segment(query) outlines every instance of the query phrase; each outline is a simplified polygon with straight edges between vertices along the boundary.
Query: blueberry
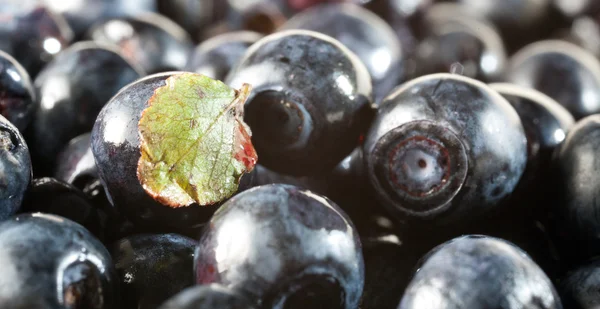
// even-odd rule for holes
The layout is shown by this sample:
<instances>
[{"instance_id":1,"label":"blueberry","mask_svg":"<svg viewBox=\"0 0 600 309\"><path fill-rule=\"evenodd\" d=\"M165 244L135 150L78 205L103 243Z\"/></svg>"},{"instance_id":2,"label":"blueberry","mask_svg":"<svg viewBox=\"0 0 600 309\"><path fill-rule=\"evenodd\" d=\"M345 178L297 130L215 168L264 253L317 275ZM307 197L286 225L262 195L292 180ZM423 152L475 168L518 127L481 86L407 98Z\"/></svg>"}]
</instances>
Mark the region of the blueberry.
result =
<instances>
[{"instance_id":1,"label":"blueberry","mask_svg":"<svg viewBox=\"0 0 600 309\"><path fill-rule=\"evenodd\" d=\"M566 277L562 281L560 285L560 292L565 308L580 309L592 309L598 307L600 304L600 295L598 291L600 290L600 261L596 259L568 273Z\"/></svg>"},{"instance_id":2,"label":"blueberry","mask_svg":"<svg viewBox=\"0 0 600 309\"><path fill-rule=\"evenodd\" d=\"M356 54L366 66L372 78L375 102L379 102L394 87L404 78L403 74L404 58L402 47L392 28L382 19L368 10L354 4L347 3L343 4L325 4L317 6L296 15L283 25L282 29L303 29L315 31L328 35L338 40Z\"/></svg>"},{"instance_id":3,"label":"blueberry","mask_svg":"<svg viewBox=\"0 0 600 309\"><path fill-rule=\"evenodd\" d=\"M525 168L527 157L526 138L517 113L504 98L484 84L470 78L449 74L433 74L407 82L388 96L381 105L376 118L365 140L364 153L369 179L383 205L400 217L415 221L436 219L434 223L444 223L460 219L469 219L496 206L513 191Z\"/></svg>"},{"instance_id":4,"label":"blueberry","mask_svg":"<svg viewBox=\"0 0 600 309\"><path fill-rule=\"evenodd\" d=\"M250 189L230 199L216 212L202 237L196 251L195 262L196 279L198 284L219 283L239 291L251 299L256 299L266 308L356 308L361 297L364 281L364 267L360 241L353 225L343 211L325 197L293 186L277 184Z\"/></svg>"},{"instance_id":5,"label":"blueberry","mask_svg":"<svg viewBox=\"0 0 600 309\"><path fill-rule=\"evenodd\" d=\"M140 156L138 126L142 111L147 107L147 101L154 93L155 89L165 85L165 80L175 73L171 72L156 74L140 79L124 88L107 103L100 113L93 128L91 137L92 149L99 176L103 183L110 201L116 208L133 222L139 225L170 227L192 227L207 221L219 205L200 207L196 205L179 208L173 208L167 207L154 200L142 187L137 177L137 167Z\"/></svg>"},{"instance_id":6,"label":"blueberry","mask_svg":"<svg viewBox=\"0 0 600 309\"><path fill-rule=\"evenodd\" d=\"M0 308L54 309L73 308L106 309L117 308L118 300L117 282L115 282L115 270L108 252L85 228L67 219L53 215L37 213L38 214L22 214L0 224L0 261L2 261L2 276L0 276Z\"/></svg>"},{"instance_id":7,"label":"blueberry","mask_svg":"<svg viewBox=\"0 0 600 309\"><path fill-rule=\"evenodd\" d=\"M592 16L581 16L572 21L571 26L557 31L556 36L561 39L578 45L589 51L597 57L600 56L600 24Z\"/></svg>"},{"instance_id":8,"label":"blueberry","mask_svg":"<svg viewBox=\"0 0 600 309\"><path fill-rule=\"evenodd\" d=\"M192 287L181 292L164 303L159 309L196 309L200 308L207 309L250 309L254 308L252 303L240 295L226 288L216 284L211 284Z\"/></svg>"},{"instance_id":9,"label":"blueberry","mask_svg":"<svg viewBox=\"0 0 600 309\"><path fill-rule=\"evenodd\" d=\"M6 16L9 20L0 24L0 49L16 58L26 69L32 78L34 77L44 65L50 61L54 56L67 47L73 38L73 33L69 26L61 15L55 13L42 4L38 1L4 0L0 8L0 15Z\"/></svg>"},{"instance_id":10,"label":"blueberry","mask_svg":"<svg viewBox=\"0 0 600 309\"><path fill-rule=\"evenodd\" d=\"M75 222L83 226L99 239L104 241L106 214L101 210L95 208L84 193L69 184L50 177L33 179L24 198L21 211L30 213L39 212L50 214L57 215Z\"/></svg>"},{"instance_id":11,"label":"blueberry","mask_svg":"<svg viewBox=\"0 0 600 309\"><path fill-rule=\"evenodd\" d=\"M557 309L562 308L561 302L550 280L538 266L530 259L526 253L511 243L497 238L475 235L469 235L454 239L435 248L425 256L403 296L397 309L424 308L524 308Z\"/></svg>"},{"instance_id":12,"label":"blueberry","mask_svg":"<svg viewBox=\"0 0 600 309\"><path fill-rule=\"evenodd\" d=\"M38 162L48 164L54 162L57 153L73 138L80 134L90 131L99 112L112 96L116 94L121 88L137 79L142 75L141 70L131 65L114 49L105 45L101 45L91 42L80 42L72 46L58 55L51 63L42 70L35 80L34 85L39 96L40 103L35 113L32 125L32 148Z\"/></svg>"},{"instance_id":13,"label":"blueberry","mask_svg":"<svg viewBox=\"0 0 600 309\"><path fill-rule=\"evenodd\" d=\"M371 81L367 69L353 53L333 38L315 32L304 30L287 30L270 35L257 42L248 50L240 64L231 72L226 80L232 87L238 87L247 82L253 85L253 90L246 103L245 120L253 131L252 141L264 166L277 172L305 176L328 172L354 148L361 132L368 124L370 117Z\"/></svg>"},{"instance_id":14,"label":"blueberry","mask_svg":"<svg viewBox=\"0 0 600 309\"><path fill-rule=\"evenodd\" d=\"M28 126L31 121L35 105L36 99L31 80L29 75L21 65L11 56L0 50L0 114L10 121L22 132Z\"/></svg>"},{"instance_id":15,"label":"blueberry","mask_svg":"<svg viewBox=\"0 0 600 309\"><path fill-rule=\"evenodd\" d=\"M88 29L94 24L109 18L114 18L126 16L133 16L147 12L153 12L157 10L156 5L154 0L139 0L135 1L125 0L88 0L70 1L66 2L62 0L42 0L46 5L55 12L63 15L73 30L77 38L83 36Z\"/></svg>"},{"instance_id":16,"label":"blueberry","mask_svg":"<svg viewBox=\"0 0 600 309\"><path fill-rule=\"evenodd\" d=\"M72 139L67 145L59 154L56 161L57 165L54 177L82 189L90 183L94 181L98 178L97 171L92 151L91 150L91 133L84 133Z\"/></svg>"},{"instance_id":17,"label":"blueberry","mask_svg":"<svg viewBox=\"0 0 600 309\"><path fill-rule=\"evenodd\" d=\"M223 80L229 72L241 59L248 48L263 36L255 32L247 31L237 31L218 35L205 41L195 49L187 64L187 70L205 75L218 80Z\"/></svg>"},{"instance_id":18,"label":"blueberry","mask_svg":"<svg viewBox=\"0 0 600 309\"><path fill-rule=\"evenodd\" d=\"M600 62L589 52L573 44L555 40L548 40L530 44L522 49L512 57L507 68L506 77L507 81L519 85L536 89L552 98L569 110L576 119L600 112L600 66Z\"/></svg>"},{"instance_id":19,"label":"blueberry","mask_svg":"<svg viewBox=\"0 0 600 309\"><path fill-rule=\"evenodd\" d=\"M184 68L193 47L190 37L181 27L169 19L161 15L153 13L145 13L134 16L110 19L95 25L86 36L97 42L112 44L118 46L122 54L130 61L138 65L148 73L155 73L173 70L180 70Z\"/></svg>"},{"instance_id":20,"label":"blueberry","mask_svg":"<svg viewBox=\"0 0 600 309\"><path fill-rule=\"evenodd\" d=\"M596 215L600 206L600 201L597 196L600 185L600 178L596 172L600 167L600 157L596 156L600 148L600 115L593 115L580 120L570 130L561 146L556 151L554 164L557 169L553 179L557 182L554 190L558 195L554 202L562 222L559 228L570 233L569 242L574 245L575 252L583 256L591 256L600 253L600 218Z\"/></svg>"},{"instance_id":21,"label":"blueberry","mask_svg":"<svg viewBox=\"0 0 600 309\"><path fill-rule=\"evenodd\" d=\"M115 263L121 285L122 299L121 308L154 309L171 297L194 284L193 267L194 249L197 241L177 234L138 234L120 240L111 250L111 254Z\"/></svg>"},{"instance_id":22,"label":"blueberry","mask_svg":"<svg viewBox=\"0 0 600 309\"><path fill-rule=\"evenodd\" d=\"M566 135L575 122L572 115L563 107L551 98L536 90L512 84L504 83L489 84L492 89L498 92L513 106L519 115L527 137L528 153L528 160L525 173L522 178L521 183L527 186L536 185L536 182L544 182L543 174L547 172L551 166L551 156L554 150L563 142Z\"/></svg>"},{"instance_id":23,"label":"blueberry","mask_svg":"<svg viewBox=\"0 0 600 309\"><path fill-rule=\"evenodd\" d=\"M23 137L16 127L2 116L0 116L0 221L5 220L18 211L21 206L22 200L32 176L32 169L30 156L28 147Z\"/></svg>"},{"instance_id":24,"label":"blueberry","mask_svg":"<svg viewBox=\"0 0 600 309\"><path fill-rule=\"evenodd\" d=\"M450 72L454 63L460 63L462 67L462 75L488 82L499 80L503 73L507 61L505 49L502 39L494 26L487 21L474 17L460 9L445 10L449 5L445 3L432 7L426 16L427 22L427 28L426 35L417 47L415 54L417 75L424 75L433 73Z\"/></svg>"}]
</instances>

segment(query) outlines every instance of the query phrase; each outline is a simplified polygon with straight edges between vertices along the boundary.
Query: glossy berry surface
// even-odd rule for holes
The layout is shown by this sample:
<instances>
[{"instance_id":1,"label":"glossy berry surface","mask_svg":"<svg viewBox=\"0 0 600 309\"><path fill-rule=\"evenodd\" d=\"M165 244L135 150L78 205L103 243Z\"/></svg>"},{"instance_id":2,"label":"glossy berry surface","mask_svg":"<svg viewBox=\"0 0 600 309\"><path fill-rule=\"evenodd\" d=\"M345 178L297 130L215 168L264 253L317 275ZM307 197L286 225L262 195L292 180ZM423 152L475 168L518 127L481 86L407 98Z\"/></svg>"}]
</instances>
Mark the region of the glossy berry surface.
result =
<instances>
[{"instance_id":1,"label":"glossy berry surface","mask_svg":"<svg viewBox=\"0 0 600 309\"><path fill-rule=\"evenodd\" d=\"M576 119L600 112L600 62L589 52L573 44L561 41L550 40L533 43L525 47L512 57L507 68L506 80L511 83L536 89L552 98L569 110Z\"/></svg>"},{"instance_id":2,"label":"glossy berry surface","mask_svg":"<svg viewBox=\"0 0 600 309\"><path fill-rule=\"evenodd\" d=\"M404 55L399 41L392 28L379 17L368 10L354 4L328 4L316 6L296 15L283 25L282 29L303 29L315 31L328 35L338 40L358 56L367 68L372 78L375 101L379 102L391 89L400 83L403 77Z\"/></svg>"},{"instance_id":3,"label":"glossy berry surface","mask_svg":"<svg viewBox=\"0 0 600 309\"><path fill-rule=\"evenodd\" d=\"M153 95L155 89L165 85L165 80L174 73L173 72L155 74L138 80L126 86L106 104L100 113L93 128L91 140L94 157L98 171L98 176L102 180L110 201L121 212L136 224L168 226L173 227L187 227L196 226L207 221L219 205L201 207L192 204L188 207L174 208L167 207L156 201L143 189L137 177L137 166L140 156L138 126L142 111L146 108L148 99Z\"/></svg>"},{"instance_id":4,"label":"glossy berry surface","mask_svg":"<svg viewBox=\"0 0 600 309\"><path fill-rule=\"evenodd\" d=\"M369 118L372 86L369 74L366 68L353 53L337 41L327 36L307 30L288 30L267 36L252 46L247 52L241 62L229 75L226 82L233 87L238 87L247 81L253 84L253 90L246 102L244 119L253 131L252 141L263 165L277 172L298 175L312 175L329 171L354 148L361 132L366 126Z\"/></svg>"},{"instance_id":5,"label":"glossy berry surface","mask_svg":"<svg viewBox=\"0 0 600 309\"><path fill-rule=\"evenodd\" d=\"M231 290L216 284L209 284L207 285L202 285L189 288L181 292L170 299L158 308L161 309L195 309L199 308L214 309L250 309L254 308L252 302Z\"/></svg>"},{"instance_id":6,"label":"glossy berry surface","mask_svg":"<svg viewBox=\"0 0 600 309\"><path fill-rule=\"evenodd\" d=\"M230 199L216 212L200 241L195 258L196 282L200 284L217 283L238 290L251 299L255 299L267 308L305 308L321 306L325 308L356 308L362 293L364 281L364 267L360 241L353 225L343 211L326 198L298 187L274 184L250 189Z\"/></svg>"},{"instance_id":7,"label":"glossy berry surface","mask_svg":"<svg viewBox=\"0 0 600 309\"><path fill-rule=\"evenodd\" d=\"M574 118L565 108L549 97L533 89L506 83L489 84L489 87L498 92L514 107L520 118L527 138L528 148L528 159L527 168L522 180L531 182L535 179L536 175L545 172L549 169L551 162L551 156L553 152L564 140L568 132L575 122Z\"/></svg>"},{"instance_id":8,"label":"glossy berry surface","mask_svg":"<svg viewBox=\"0 0 600 309\"><path fill-rule=\"evenodd\" d=\"M154 73L175 70L180 70L184 68L193 46L189 35L178 25L161 15L150 13L146 13L135 16L111 19L95 25L88 34L88 38L97 42L112 44L117 46L126 59L139 66L147 73Z\"/></svg>"},{"instance_id":9,"label":"glossy berry surface","mask_svg":"<svg viewBox=\"0 0 600 309\"><path fill-rule=\"evenodd\" d=\"M0 24L0 50L6 52L16 58L26 69L33 78L44 65L53 59L53 57L68 46L73 38L73 33L63 17L53 12L40 2L36 0L28 0L24 1L14 0L5 0L0 7L0 13L5 21Z\"/></svg>"},{"instance_id":10,"label":"glossy berry surface","mask_svg":"<svg viewBox=\"0 0 600 309\"><path fill-rule=\"evenodd\" d=\"M440 219L435 222L463 219L491 209L512 192L524 171L527 157L526 138L518 115L506 100L487 86L473 79L451 74L434 74L412 80L394 91L382 103L364 144L364 153L370 182L383 205L396 215L413 219Z\"/></svg>"},{"instance_id":11,"label":"glossy berry surface","mask_svg":"<svg viewBox=\"0 0 600 309\"><path fill-rule=\"evenodd\" d=\"M175 234L159 234L155 235L145 234L138 234L122 239L112 247L111 252L121 284L122 298L122 307L127 308L152 309L156 308L166 300L188 287L194 284L193 267L194 249L197 241Z\"/></svg>"},{"instance_id":12,"label":"glossy berry surface","mask_svg":"<svg viewBox=\"0 0 600 309\"><path fill-rule=\"evenodd\" d=\"M16 127L0 115L0 221L7 219L18 211L21 206L24 195L32 176L32 169L31 160L28 147L23 137Z\"/></svg>"},{"instance_id":13,"label":"glossy berry surface","mask_svg":"<svg viewBox=\"0 0 600 309\"><path fill-rule=\"evenodd\" d=\"M485 236L469 235L454 239L435 248L423 258L399 305L397 309L422 308L523 308L558 309L562 308L560 299L551 282L541 269L530 259L526 253L514 245L501 239Z\"/></svg>"},{"instance_id":14,"label":"glossy berry surface","mask_svg":"<svg viewBox=\"0 0 600 309\"><path fill-rule=\"evenodd\" d=\"M38 213L34 214L22 214L0 224L0 245L3 249L0 253L3 274L0 278L0 307L5 308L57 309L72 308L112 309L118 305L118 293L114 267L107 251L85 228L67 219L53 215Z\"/></svg>"},{"instance_id":15,"label":"glossy berry surface","mask_svg":"<svg viewBox=\"0 0 600 309\"><path fill-rule=\"evenodd\" d=\"M59 154L56 161L57 165L54 177L77 187L82 188L97 179L97 171L94 158L91 149L91 133L85 133L72 139Z\"/></svg>"},{"instance_id":16,"label":"glossy berry surface","mask_svg":"<svg viewBox=\"0 0 600 309\"><path fill-rule=\"evenodd\" d=\"M92 128L98 114L102 108L121 88L137 79L143 75L142 71L125 60L116 50L109 47L91 42L79 42L57 56L35 79L34 85L39 96L40 103L35 113L32 129L32 139L34 152L44 162L54 162L56 154L73 138L80 134L89 132Z\"/></svg>"},{"instance_id":17,"label":"glossy berry surface","mask_svg":"<svg viewBox=\"0 0 600 309\"><path fill-rule=\"evenodd\" d=\"M13 57L0 50L0 114L12 123L23 133L31 121L35 106L36 98L32 83L28 73Z\"/></svg>"},{"instance_id":18,"label":"glossy berry surface","mask_svg":"<svg viewBox=\"0 0 600 309\"><path fill-rule=\"evenodd\" d=\"M250 31L238 31L219 35L206 40L196 48L190 57L186 69L189 71L199 73L219 80L223 80L234 66L239 62L246 51L250 46L262 38L261 34Z\"/></svg>"},{"instance_id":19,"label":"glossy berry surface","mask_svg":"<svg viewBox=\"0 0 600 309\"><path fill-rule=\"evenodd\" d=\"M562 222L561 229L570 233L571 237L577 240L579 244L584 244L577 252L587 255L594 255L600 252L600 240L597 236L600 230L600 220L594 215L600 206L595 192L600 186L600 179L594 171L600 166L600 161L596 154L600 147L600 116L596 115L584 118L574 125L554 157L556 170L555 178L558 197L556 203Z\"/></svg>"}]
</instances>

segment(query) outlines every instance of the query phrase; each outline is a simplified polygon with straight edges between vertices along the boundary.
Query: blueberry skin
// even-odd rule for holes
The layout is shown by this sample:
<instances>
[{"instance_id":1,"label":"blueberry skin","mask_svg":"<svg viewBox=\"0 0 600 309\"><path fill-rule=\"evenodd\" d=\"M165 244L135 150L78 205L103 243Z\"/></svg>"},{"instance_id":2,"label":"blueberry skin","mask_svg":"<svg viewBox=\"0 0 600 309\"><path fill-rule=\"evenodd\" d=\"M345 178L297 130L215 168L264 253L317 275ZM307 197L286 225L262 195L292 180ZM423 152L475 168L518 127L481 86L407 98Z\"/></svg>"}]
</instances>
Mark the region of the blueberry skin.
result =
<instances>
[{"instance_id":1,"label":"blueberry skin","mask_svg":"<svg viewBox=\"0 0 600 309\"><path fill-rule=\"evenodd\" d=\"M32 177L32 166L28 147L23 137L16 127L2 116L0 116L0 221L6 220L18 211L22 204L23 197Z\"/></svg>"},{"instance_id":2,"label":"blueberry skin","mask_svg":"<svg viewBox=\"0 0 600 309\"><path fill-rule=\"evenodd\" d=\"M111 254L116 266L118 277L121 282L122 301L121 308L155 309L166 300L188 287L194 285L193 266L194 251L196 244L195 240L176 234L159 234L155 235L145 234L139 234L130 236L121 240L111 248Z\"/></svg>"},{"instance_id":3,"label":"blueberry skin","mask_svg":"<svg viewBox=\"0 0 600 309\"><path fill-rule=\"evenodd\" d=\"M287 30L267 36L250 47L238 66L228 76L225 82L237 89L244 83L252 83L253 89L246 102L245 113L245 120L253 132L252 140L262 164L268 168L280 173L305 176L328 172L354 148L361 132L367 128L371 112L371 80L367 69L353 53L336 40L322 34L306 30Z\"/></svg>"},{"instance_id":4,"label":"blueberry skin","mask_svg":"<svg viewBox=\"0 0 600 309\"><path fill-rule=\"evenodd\" d=\"M218 80L224 80L232 68L239 62L246 51L250 46L262 38L261 34L250 31L238 31L218 35L206 40L196 48L190 58L186 67L188 71L199 73Z\"/></svg>"},{"instance_id":5,"label":"blueberry skin","mask_svg":"<svg viewBox=\"0 0 600 309\"><path fill-rule=\"evenodd\" d=\"M71 27L77 38L82 37L91 26L106 19L127 16L133 16L147 12L155 12L157 9L155 1L151 0L139 0L135 1L123 0L93 0L71 1L66 2L61 0L43 0L44 4L53 11L63 16Z\"/></svg>"},{"instance_id":6,"label":"blueberry skin","mask_svg":"<svg viewBox=\"0 0 600 309\"><path fill-rule=\"evenodd\" d=\"M205 309L250 309L254 308L253 304L240 295L226 288L216 284L211 284L205 285L191 287L181 292L170 299L158 308L161 309L196 309L200 308Z\"/></svg>"},{"instance_id":7,"label":"blueberry skin","mask_svg":"<svg viewBox=\"0 0 600 309\"><path fill-rule=\"evenodd\" d=\"M35 106L36 98L32 83L28 73L12 56L0 50L0 114L6 118L22 132L24 131L31 121Z\"/></svg>"},{"instance_id":8,"label":"blueberry skin","mask_svg":"<svg viewBox=\"0 0 600 309\"><path fill-rule=\"evenodd\" d=\"M397 309L422 308L471 308L475 309L496 308L516 309L521 308L562 309L561 301L550 280L545 274L529 257L524 251L507 241L497 238L475 235L469 235L456 238L435 248L424 257L403 296Z\"/></svg>"},{"instance_id":9,"label":"blueberry skin","mask_svg":"<svg viewBox=\"0 0 600 309\"><path fill-rule=\"evenodd\" d=\"M95 208L84 193L69 184L50 177L33 179L27 191L22 204L21 212L33 213L38 212L49 214L57 215L75 222L84 227L100 240L104 240L106 214L101 210Z\"/></svg>"},{"instance_id":10,"label":"blueberry skin","mask_svg":"<svg viewBox=\"0 0 600 309\"><path fill-rule=\"evenodd\" d=\"M577 244L575 249L580 255L591 256L600 253L600 219L596 214L600 206L600 202L597 198L597 192L600 187L600 179L596 172L600 165L600 158L596 155L600 149L600 115L593 115L578 121L571 129L562 145L558 148L554 158L555 174L553 178L556 182L554 190L557 194L557 198L554 203L563 222L560 226L561 230L571 232L571 238L576 238L577 242L570 240L571 244Z\"/></svg>"},{"instance_id":11,"label":"blueberry skin","mask_svg":"<svg viewBox=\"0 0 600 309\"><path fill-rule=\"evenodd\" d=\"M62 16L51 11L45 6L37 1L4 0L0 9L0 14L7 16L10 22L5 22L0 25L0 49L16 58L19 63L25 67L31 77L34 77L45 64L52 60L54 56L67 47L73 38L73 33L68 25Z\"/></svg>"},{"instance_id":12,"label":"blueberry skin","mask_svg":"<svg viewBox=\"0 0 600 309\"><path fill-rule=\"evenodd\" d=\"M340 4L327 4L319 5L296 15L282 26L282 29L303 29L315 31L328 35L338 40L356 54L366 66L372 78L375 102L378 102L396 86L400 83L403 77L404 55L399 41L392 28L382 19L368 10L351 3L344 3Z\"/></svg>"},{"instance_id":13,"label":"blueberry skin","mask_svg":"<svg viewBox=\"0 0 600 309\"><path fill-rule=\"evenodd\" d=\"M275 184L253 188L231 198L215 214L208 225L196 250L195 263L196 282L200 284L217 283L239 291L251 299L255 299L266 308L332 308L356 308L362 293L364 282L364 265L360 241L352 223L343 211L326 198L294 186Z\"/></svg>"},{"instance_id":14,"label":"blueberry skin","mask_svg":"<svg viewBox=\"0 0 600 309\"><path fill-rule=\"evenodd\" d=\"M463 76L440 73L415 79L398 88L383 101L371 128L366 137L363 147L368 176L379 200L393 214L400 218L417 223L424 220L430 223L447 223L458 220L467 220L477 215L491 210L513 191L524 171L527 159L526 137L517 113L504 98L481 82Z\"/></svg>"},{"instance_id":15,"label":"blueberry skin","mask_svg":"<svg viewBox=\"0 0 600 309\"><path fill-rule=\"evenodd\" d=\"M118 51L110 46L102 45L92 42L81 42L75 44L60 54L47 66L40 73L35 80L34 85L38 94L40 102L39 106L35 112L31 138L33 152L40 158L40 162L50 163L54 161L58 152L73 138L80 134L90 131L100 110L121 88L137 79L143 75L142 71L125 60Z\"/></svg>"},{"instance_id":16,"label":"blueberry skin","mask_svg":"<svg viewBox=\"0 0 600 309\"><path fill-rule=\"evenodd\" d=\"M435 73L446 73L451 72L455 63L460 63L463 69L459 74L486 82L499 80L504 72L507 60L505 49L502 39L494 26L488 22L479 18L472 17L460 10L443 10L450 5L445 3L433 7L427 14L427 34L417 47L415 54L417 75L423 75Z\"/></svg>"},{"instance_id":17,"label":"blueberry skin","mask_svg":"<svg viewBox=\"0 0 600 309\"><path fill-rule=\"evenodd\" d=\"M148 76L126 86L107 103L100 113L92 130L91 145L99 176L103 183L108 198L114 206L134 223L150 226L175 227L193 227L207 221L219 205L199 207L196 203L187 207L173 208L162 205L145 192L137 177L137 165L140 157L138 125L142 112L147 106L147 101L154 93L155 89L165 85L165 80L177 72L167 72Z\"/></svg>"},{"instance_id":18,"label":"blueberry skin","mask_svg":"<svg viewBox=\"0 0 600 309\"><path fill-rule=\"evenodd\" d=\"M573 116L563 107L555 101L537 90L507 83L496 83L488 85L500 94L514 107L520 118L524 128L528 146L528 159L526 171L521 180L522 183L533 184L534 179L543 180L538 175L547 172L551 166L551 157L553 152L563 141L571 127L576 123Z\"/></svg>"},{"instance_id":19,"label":"blueberry skin","mask_svg":"<svg viewBox=\"0 0 600 309\"><path fill-rule=\"evenodd\" d=\"M600 304L600 293L598 292L600 289L600 261L596 259L568 273L566 277L562 281L559 288L562 300L565 308L580 309L590 309L597 308Z\"/></svg>"},{"instance_id":20,"label":"blueberry skin","mask_svg":"<svg viewBox=\"0 0 600 309\"><path fill-rule=\"evenodd\" d=\"M57 165L54 177L73 185L81 189L98 178L97 170L93 154L91 148L91 133L84 133L72 139L62 151L60 152L56 161Z\"/></svg>"},{"instance_id":21,"label":"blueberry skin","mask_svg":"<svg viewBox=\"0 0 600 309\"><path fill-rule=\"evenodd\" d=\"M600 62L590 53L582 48L570 43L556 40L547 40L530 44L512 56L506 71L506 81L523 86L533 88L551 97L565 107L577 120L600 111L600 66Z\"/></svg>"},{"instance_id":22,"label":"blueberry skin","mask_svg":"<svg viewBox=\"0 0 600 309\"><path fill-rule=\"evenodd\" d=\"M79 308L106 309L118 308L118 292L115 271L110 255L100 242L96 239L83 227L67 219L53 215L37 213L35 214L22 214L0 224L0 245L3 249L0 253L2 264L2 276L0 276L0 307L7 308L50 309Z\"/></svg>"},{"instance_id":23,"label":"blueberry skin","mask_svg":"<svg viewBox=\"0 0 600 309\"><path fill-rule=\"evenodd\" d=\"M93 41L116 45L128 60L138 65L146 72L151 74L161 72L184 69L193 47L190 37L180 26L164 16L154 13L143 13L135 16L111 19L95 25L86 36Z\"/></svg>"}]
</instances>

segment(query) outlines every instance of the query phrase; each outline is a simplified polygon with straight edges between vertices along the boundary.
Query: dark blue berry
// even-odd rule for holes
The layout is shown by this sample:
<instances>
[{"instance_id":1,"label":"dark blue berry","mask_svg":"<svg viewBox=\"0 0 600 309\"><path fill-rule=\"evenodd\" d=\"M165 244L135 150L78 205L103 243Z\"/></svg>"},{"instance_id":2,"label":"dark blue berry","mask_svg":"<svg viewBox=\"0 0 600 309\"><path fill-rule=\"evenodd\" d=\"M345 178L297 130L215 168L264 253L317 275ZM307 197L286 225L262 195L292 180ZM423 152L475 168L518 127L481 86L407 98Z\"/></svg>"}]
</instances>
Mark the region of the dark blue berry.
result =
<instances>
[{"instance_id":1,"label":"dark blue berry","mask_svg":"<svg viewBox=\"0 0 600 309\"><path fill-rule=\"evenodd\" d=\"M115 270L108 252L99 241L92 236L85 228L67 219L53 215L38 213L34 214L22 214L0 224L0 261L2 261L2 274L0 278L0 308L56 309L73 308L102 309L112 309L118 307L118 282L116 281Z\"/></svg>"},{"instance_id":2,"label":"dark blue berry","mask_svg":"<svg viewBox=\"0 0 600 309\"><path fill-rule=\"evenodd\" d=\"M198 284L219 283L239 291L251 299L255 299L268 308L357 308L362 292L364 281L364 266L360 241L353 225L344 212L325 197L293 186L276 184L253 188L233 197L220 208L211 219L196 251L195 264L196 280Z\"/></svg>"}]
</instances>

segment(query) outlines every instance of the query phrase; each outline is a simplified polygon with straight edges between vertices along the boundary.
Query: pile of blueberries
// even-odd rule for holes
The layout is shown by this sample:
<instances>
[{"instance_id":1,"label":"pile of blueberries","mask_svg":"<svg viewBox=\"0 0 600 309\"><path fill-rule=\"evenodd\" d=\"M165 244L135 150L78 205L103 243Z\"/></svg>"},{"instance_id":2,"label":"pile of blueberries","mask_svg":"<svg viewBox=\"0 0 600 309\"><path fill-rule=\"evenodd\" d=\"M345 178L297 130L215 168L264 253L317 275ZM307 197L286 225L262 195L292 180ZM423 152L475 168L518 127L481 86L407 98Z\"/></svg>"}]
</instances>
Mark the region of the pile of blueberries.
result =
<instances>
[{"instance_id":1,"label":"pile of blueberries","mask_svg":"<svg viewBox=\"0 0 600 309\"><path fill-rule=\"evenodd\" d=\"M0 1L0 309L395 309L591 309L600 307L600 194L600 0L8 0ZM140 152L138 123L150 97L170 77L183 71L201 73L238 89L244 82L253 85L243 113L259 158L255 169L242 177L237 194L220 204L170 208L154 200L141 186L136 173Z\"/></svg>"}]
</instances>

